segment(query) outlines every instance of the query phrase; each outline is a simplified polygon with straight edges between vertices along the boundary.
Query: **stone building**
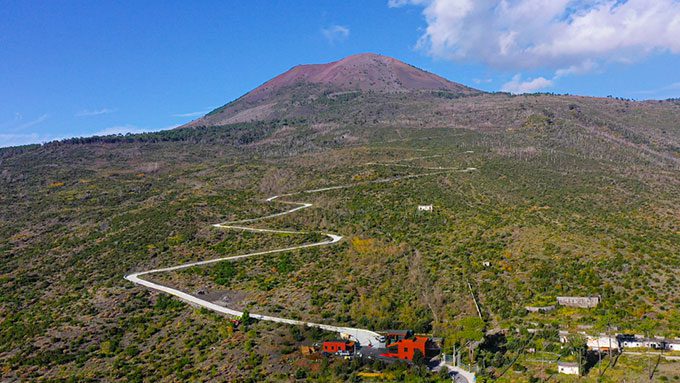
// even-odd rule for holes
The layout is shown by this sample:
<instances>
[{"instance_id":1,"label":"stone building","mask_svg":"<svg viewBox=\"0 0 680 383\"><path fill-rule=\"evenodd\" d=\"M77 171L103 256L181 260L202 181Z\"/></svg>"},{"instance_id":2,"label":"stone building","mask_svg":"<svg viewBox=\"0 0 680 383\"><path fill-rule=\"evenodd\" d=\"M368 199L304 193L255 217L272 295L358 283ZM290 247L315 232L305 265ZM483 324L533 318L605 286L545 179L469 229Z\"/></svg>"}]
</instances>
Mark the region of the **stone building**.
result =
<instances>
[{"instance_id":1,"label":"stone building","mask_svg":"<svg viewBox=\"0 0 680 383\"><path fill-rule=\"evenodd\" d=\"M599 304L600 298L599 296L585 297L572 297L565 296L561 297L557 297L558 304L565 306L571 307L590 308L594 308Z\"/></svg>"}]
</instances>

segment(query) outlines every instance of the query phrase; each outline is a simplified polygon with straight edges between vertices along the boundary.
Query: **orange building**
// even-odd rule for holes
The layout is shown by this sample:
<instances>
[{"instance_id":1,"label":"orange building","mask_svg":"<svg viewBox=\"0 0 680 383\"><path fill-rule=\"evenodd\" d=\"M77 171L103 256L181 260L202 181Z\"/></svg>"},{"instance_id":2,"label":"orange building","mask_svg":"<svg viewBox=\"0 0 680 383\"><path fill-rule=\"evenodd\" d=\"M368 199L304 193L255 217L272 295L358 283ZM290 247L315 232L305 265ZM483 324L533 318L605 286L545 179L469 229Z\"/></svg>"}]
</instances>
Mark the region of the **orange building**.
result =
<instances>
[{"instance_id":1,"label":"orange building","mask_svg":"<svg viewBox=\"0 0 680 383\"><path fill-rule=\"evenodd\" d=\"M382 357L395 358L412 361L416 350L419 350L424 358L428 359L436 355L439 351L435 344L430 338L418 336L413 337L415 338L403 339L386 346L390 352L381 354Z\"/></svg>"},{"instance_id":2,"label":"orange building","mask_svg":"<svg viewBox=\"0 0 680 383\"><path fill-rule=\"evenodd\" d=\"M332 354L350 354L354 352L355 342L344 340L336 340L332 341L327 341L323 342L322 348L322 352Z\"/></svg>"}]
</instances>

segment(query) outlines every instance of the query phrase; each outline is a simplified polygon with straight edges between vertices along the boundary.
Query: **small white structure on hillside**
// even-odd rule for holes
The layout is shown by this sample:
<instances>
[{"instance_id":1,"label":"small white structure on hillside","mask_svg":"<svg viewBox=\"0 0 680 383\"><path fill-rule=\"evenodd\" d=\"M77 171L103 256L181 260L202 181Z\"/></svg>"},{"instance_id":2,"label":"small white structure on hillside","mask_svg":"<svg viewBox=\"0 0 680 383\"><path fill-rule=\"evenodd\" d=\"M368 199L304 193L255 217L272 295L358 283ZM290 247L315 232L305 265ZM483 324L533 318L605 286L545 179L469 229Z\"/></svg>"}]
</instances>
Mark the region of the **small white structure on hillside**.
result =
<instances>
[{"instance_id":1,"label":"small white structure on hillside","mask_svg":"<svg viewBox=\"0 0 680 383\"><path fill-rule=\"evenodd\" d=\"M433 205L431 204L429 205L418 205L418 211L432 211L433 209Z\"/></svg>"},{"instance_id":2,"label":"small white structure on hillside","mask_svg":"<svg viewBox=\"0 0 680 383\"><path fill-rule=\"evenodd\" d=\"M650 348L658 350L665 349L665 343L663 339L664 338L653 338L651 339L645 339L643 342L643 346L647 348Z\"/></svg>"},{"instance_id":3,"label":"small white structure on hillside","mask_svg":"<svg viewBox=\"0 0 680 383\"><path fill-rule=\"evenodd\" d=\"M558 362L558 373L572 375L580 375L580 369L578 363L566 362Z\"/></svg>"},{"instance_id":4,"label":"small white structure on hillside","mask_svg":"<svg viewBox=\"0 0 680 383\"><path fill-rule=\"evenodd\" d=\"M680 351L680 339L673 339L675 340L671 340L667 341L667 349L670 351Z\"/></svg>"},{"instance_id":5,"label":"small white structure on hillside","mask_svg":"<svg viewBox=\"0 0 680 383\"><path fill-rule=\"evenodd\" d=\"M600 300L600 296L582 297L562 297L558 296L556 298L559 305L571 307L590 308L594 308L599 304Z\"/></svg>"},{"instance_id":6,"label":"small white structure on hillside","mask_svg":"<svg viewBox=\"0 0 680 383\"><path fill-rule=\"evenodd\" d=\"M622 336L620 340L622 348L640 348L644 347L642 337L634 336Z\"/></svg>"},{"instance_id":7,"label":"small white structure on hillside","mask_svg":"<svg viewBox=\"0 0 680 383\"><path fill-rule=\"evenodd\" d=\"M491 265L492 264L488 261L483 261L482 263L484 267L490 267Z\"/></svg>"}]
</instances>

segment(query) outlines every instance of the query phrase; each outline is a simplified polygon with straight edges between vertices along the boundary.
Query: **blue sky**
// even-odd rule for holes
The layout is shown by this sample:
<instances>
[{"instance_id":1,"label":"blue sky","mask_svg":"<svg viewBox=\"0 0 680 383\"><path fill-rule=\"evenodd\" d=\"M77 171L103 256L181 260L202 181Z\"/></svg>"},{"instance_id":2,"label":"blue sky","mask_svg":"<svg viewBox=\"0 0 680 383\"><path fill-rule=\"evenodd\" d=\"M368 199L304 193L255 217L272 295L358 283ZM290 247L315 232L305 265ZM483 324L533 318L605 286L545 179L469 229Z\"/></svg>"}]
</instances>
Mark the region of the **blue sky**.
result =
<instances>
[{"instance_id":1,"label":"blue sky","mask_svg":"<svg viewBox=\"0 0 680 383\"><path fill-rule=\"evenodd\" d=\"M239 96L296 64L329 62L354 53L373 52L391 56L464 84L489 91L543 91L599 96L611 95L638 99L680 97L680 69L679 43L680 7L677 0L647 0L611 1L607 8L604 0L507 0L503 2L459 0L321 1L274 2L253 0L242 2L200 1L0 1L0 147L78 136L164 129L185 123ZM642 30L623 23L632 14L652 20ZM607 35L602 26L615 33Z\"/></svg>"}]
</instances>

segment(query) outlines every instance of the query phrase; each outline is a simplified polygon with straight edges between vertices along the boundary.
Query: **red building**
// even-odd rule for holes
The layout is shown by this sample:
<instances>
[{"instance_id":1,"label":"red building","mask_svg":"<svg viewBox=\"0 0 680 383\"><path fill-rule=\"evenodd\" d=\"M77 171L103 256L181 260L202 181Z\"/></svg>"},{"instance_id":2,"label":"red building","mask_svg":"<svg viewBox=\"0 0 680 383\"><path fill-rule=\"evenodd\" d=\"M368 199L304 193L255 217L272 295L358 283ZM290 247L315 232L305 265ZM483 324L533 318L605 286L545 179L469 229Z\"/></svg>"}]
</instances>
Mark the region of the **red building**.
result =
<instances>
[{"instance_id":1,"label":"red building","mask_svg":"<svg viewBox=\"0 0 680 383\"><path fill-rule=\"evenodd\" d=\"M355 346L355 342L344 340L335 340L333 341L327 341L323 342L322 348L322 352L332 354L353 354Z\"/></svg>"},{"instance_id":2,"label":"red building","mask_svg":"<svg viewBox=\"0 0 680 383\"><path fill-rule=\"evenodd\" d=\"M387 345L389 352L380 355L385 357L402 359L412 361L416 350L419 350L424 358L428 359L436 355L439 351L435 344L431 339L426 337L416 336L417 337L406 339L402 339L396 342Z\"/></svg>"}]
</instances>

